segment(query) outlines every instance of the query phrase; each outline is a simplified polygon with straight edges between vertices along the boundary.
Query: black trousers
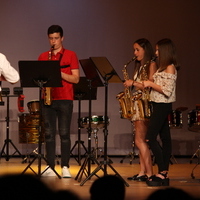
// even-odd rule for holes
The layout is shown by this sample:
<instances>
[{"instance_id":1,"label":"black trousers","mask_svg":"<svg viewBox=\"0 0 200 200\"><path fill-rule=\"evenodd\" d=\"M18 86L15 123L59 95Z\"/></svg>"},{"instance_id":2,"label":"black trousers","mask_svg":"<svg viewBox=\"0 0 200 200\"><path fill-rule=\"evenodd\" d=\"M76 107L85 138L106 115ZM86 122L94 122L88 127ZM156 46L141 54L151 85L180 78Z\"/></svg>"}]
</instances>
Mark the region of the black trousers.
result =
<instances>
[{"instance_id":1,"label":"black trousers","mask_svg":"<svg viewBox=\"0 0 200 200\"><path fill-rule=\"evenodd\" d=\"M171 140L170 128L169 125L168 116L172 109L172 103L158 103L152 102L153 110L153 112L149 122L149 125L147 133L147 138L148 142L153 154L154 154L156 162L158 166L158 173L164 171L168 171L171 154L171 147L172 149ZM160 137L161 143L158 140L158 136Z\"/></svg>"}]
</instances>

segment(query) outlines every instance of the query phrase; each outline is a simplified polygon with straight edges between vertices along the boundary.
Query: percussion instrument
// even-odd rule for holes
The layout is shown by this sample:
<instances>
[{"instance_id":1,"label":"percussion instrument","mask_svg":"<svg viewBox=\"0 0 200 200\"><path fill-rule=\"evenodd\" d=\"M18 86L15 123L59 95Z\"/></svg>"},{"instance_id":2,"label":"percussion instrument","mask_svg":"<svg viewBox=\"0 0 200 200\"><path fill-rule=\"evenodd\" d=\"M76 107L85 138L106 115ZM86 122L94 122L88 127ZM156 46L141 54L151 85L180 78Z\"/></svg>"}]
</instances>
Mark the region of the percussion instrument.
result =
<instances>
[{"instance_id":1,"label":"percussion instrument","mask_svg":"<svg viewBox=\"0 0 200 200\"><path fill-rule=\"evenodd\" d=\"M172 110L170 114L168 115L169 127L172 128L182 128L182 112L178 110Z\"/></svg>"},{"instance_id":2,"label":"percussion instrument","mask_svg":"<svg viewBox=\"0 0 200 200\"><path fill-rule=\"evenodd\" d=\"M39 114L39 108L40 106L39 101L35 100L28 102L27 105L28 109L31 115L32 114Z\"/></svg>"},{"instance_id":3,"label":"percussion instrument","mask_svg":"<svg viewBox=\"0 0 200 200\"><path fill-rule=\"evenodd\" d=\"M100 116L95 115L91 116L91 121L90 119L91 127L92 128L104 128L105 124L105 116ZM84 117L80 119L80 126L83 128L88 128L89 126L89 117ZM110 121L108 117L107 122L107 124L109 124L109 120Z\"/></svg>"},{"instance_id":4,"label":"percussion instrument","mask_svg":"<svg viewBox=\"0 0 200 200\"><path fill-rule=\"evenodd\" d=\"M32 143L32 144L40 142L39 141L39 130L40 122L39 115L31 115L27 113L24 113L18 116L19 128L19 143ZM41 142L44 142L44 132L43 127L42 125L42 129L41 134L42 132L41 138Z\"/></svg>"},{"instance_id":5,"label":"percussion instrument","mask_svg":"<svg viewBox=\"0 0 200 200\"><path fill-rule=\"evenodd\" d=\"M200 109L196 109L189 111L188 116L188 128L190 131L199 132L200 130Z\"/></svg>"}]
</instances>

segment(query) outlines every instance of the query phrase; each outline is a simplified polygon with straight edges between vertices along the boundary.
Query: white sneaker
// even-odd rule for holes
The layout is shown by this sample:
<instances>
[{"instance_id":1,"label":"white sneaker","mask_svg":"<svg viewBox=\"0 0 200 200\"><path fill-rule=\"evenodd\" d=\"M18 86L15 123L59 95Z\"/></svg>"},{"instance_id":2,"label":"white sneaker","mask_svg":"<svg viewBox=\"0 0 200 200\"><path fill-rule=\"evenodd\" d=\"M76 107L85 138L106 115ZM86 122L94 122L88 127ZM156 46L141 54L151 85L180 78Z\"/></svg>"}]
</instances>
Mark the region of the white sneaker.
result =
<instances>
[{"instance_id":1,"label":"white sneaker","mask_svg":"<svg viewBox=\"0 0 200 200\"><path fill-rule=\"evenodd\" d=\"M62 177L65 178L71 178L72 177L70 172L68 168L69 167L64 166L62 169Z\"/></svg>"},{"instance_id":2,"label":"white sneaker","mask_svg":"<svg viewBox=\"0 0 200 200\"><path fill-rule=\"evenodd\" d=\"M54 172L48 165L42 173L42 176L56 176L55 172ZM48 169L47 170L47 168L48 168ZM46 171L45 172L45 170L46 170Z\"/></svg>"}]
</instances>

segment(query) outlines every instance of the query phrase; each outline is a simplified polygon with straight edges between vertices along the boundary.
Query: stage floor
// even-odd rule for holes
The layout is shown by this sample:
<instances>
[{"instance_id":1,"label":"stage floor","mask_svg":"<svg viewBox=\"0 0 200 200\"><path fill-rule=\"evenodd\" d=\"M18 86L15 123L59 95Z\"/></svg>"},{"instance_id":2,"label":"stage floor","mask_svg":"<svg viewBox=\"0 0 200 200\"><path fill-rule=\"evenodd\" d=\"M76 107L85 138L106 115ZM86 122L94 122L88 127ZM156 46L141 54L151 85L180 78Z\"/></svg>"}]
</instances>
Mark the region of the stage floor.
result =
<instances>
[{"instance_id":1,"label":"stage floor","mask_svg":"<svg viewBox=\"0 0 200 200\"><path fill-rule=\"evenodd\" d=\"M195 197L200 198L200 165L198 165L193 172L194 178L191 177L192 171L198 161L196 157L192 161L192 163L190 158L177 158L172 160L172 164L170 164L170 186L177 188L182 189ZM75 158L71 158L70 163L70 170L73 177L69 179L54 177L41 177L41 180L45 182L50 188L54 190L63 189L68 189L73 191L81 197L81 199L85 200L90 198L89 190L92 183L98 177L93 175L89 181L83 172L82 178L79 174L81 167L85 158L81 159L81 165L79 165ZM120 175L129 186L126 186L126 200L131 199L144 200L154 191L162 187L148 187L145 182L140 182L130 181L126 178L139 172L139 161L136 157L131 164L129 158L124 159L122 163L120 162L123 157L110 157L113 163L112 166ZM22 158L11 157L7 160L3 156L0 161L0 175L18 173L22 173L27 167L32 158L28 161L24 163ZM31 167L37 174L40 168L42 170L46 167L46 163L42 158L42 162L40 167L38 157L33 163ZM116 174L107 164L107 174ZM97 164L91 164L91 173L97 168ZM57 163L56 170L60 175L61 171L60 167ZM24 172L26 173L35 174L29 168ZM95 175L101 176L105 173L101 170ZM154 169L155 174L158 168L155 164ZM88 167L85 168L87 171ZM103 158L99 160L100 162Z\"/></svg>"}]
</instances>

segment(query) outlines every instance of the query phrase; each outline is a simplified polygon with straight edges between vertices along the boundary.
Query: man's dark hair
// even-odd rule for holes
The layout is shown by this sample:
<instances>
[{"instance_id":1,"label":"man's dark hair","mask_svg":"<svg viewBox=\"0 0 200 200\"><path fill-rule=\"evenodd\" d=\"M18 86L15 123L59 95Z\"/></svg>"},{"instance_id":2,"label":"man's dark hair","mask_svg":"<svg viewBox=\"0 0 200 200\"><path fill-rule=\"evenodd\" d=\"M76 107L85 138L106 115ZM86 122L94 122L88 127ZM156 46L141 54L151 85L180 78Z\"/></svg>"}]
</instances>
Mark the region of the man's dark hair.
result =
<instances>
[{"instance_id":1,"label":"man's dark hair","mask_svg":"<svg viewBox=\"0 0 200 200\"><path fill-rule=\"evenodd\" d=\"M49 27L47 32L48 36L50 34L56 33L60 33L60 36L63 37L63 30L61 26L57 25L53 25Z\"/></svg>"}]
</instances>

